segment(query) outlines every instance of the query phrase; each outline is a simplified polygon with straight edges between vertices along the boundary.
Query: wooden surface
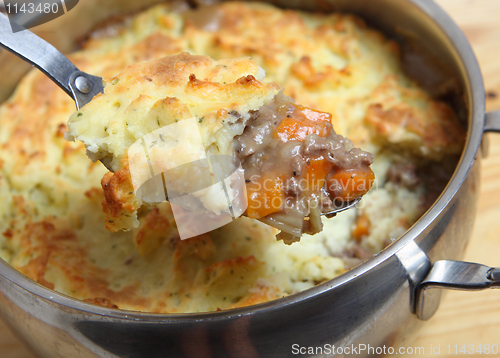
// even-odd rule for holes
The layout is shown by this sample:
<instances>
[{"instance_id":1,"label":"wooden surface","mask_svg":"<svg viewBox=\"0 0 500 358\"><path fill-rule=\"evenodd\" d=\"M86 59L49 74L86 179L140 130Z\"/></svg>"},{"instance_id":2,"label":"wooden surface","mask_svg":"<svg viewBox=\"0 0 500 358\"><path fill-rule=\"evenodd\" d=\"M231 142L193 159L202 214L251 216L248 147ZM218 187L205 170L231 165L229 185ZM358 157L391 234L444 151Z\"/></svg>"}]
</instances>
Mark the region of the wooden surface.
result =
<instances>
[{"instance_id":1,"label":"wooden surface","mask_svg":"<svg viewBox=\"0 0 500 358\"><path fill-rule=\"evenodd\" d=\"M455 356L480 357L500 357L500 353L486 355L483 346L496 344L500 348L500 290L488 290L481 292L468 292L450 291L442 302L437 314L425 325L412 342L406 344L404 348L423 347L425 354L398 355L402 358L417 357L446 357ZM487 110L500 110L500 0L437 0L449 13L462 28L472 44L480 63L484 77L486 90L489 94L487 102ZM490 134L490 154L482 163L481 188L478 213L474 232L464 260L500 267L500 134ZM0 320L0 358L35 358L4 325ZM464 345L468 353L473 344L475 352L481 344L481 353L467 354L459 352ZM431 346L434 350L440 345L440 353L431 354ZM458 354L454 354L456 344ZM452 352L448 352L448 344Z\"/></svg>"},{"instance_id":2,"label":"wooden surface","mask_svg":"<svg viewBox=\"0 0 500 358\"><path fill-rule=\"evenodd\" d=\"M500 357L500 289L479 292L449 291L436 314L417 335L416 339L406 346L411 347L423 347L426 354L419 354L418 358L427 357ZM470 41L478 58L484 78L486 91L489 94L486 105L488 111L500 110L500 0L438 0L437 2L450 14L463 30ZM481 187L475 226L464 260L500 267L500 133L498 134L489 134L490 146L489 156L482 161ZM486 355L484 351L484 344L497 344L499 353ZM431 354L431 344L434 348L440 345L440 354ZM468 354L472 344L478 352ZM459 352L465 343L466 354ZM416 355L408 355L398 357L410 358ZM480 344L483 351L480 355L478 350ZM455 344L459 354L455 354ZM450 344L451 352L447 351Z\"/></svg>"}]
</instances>

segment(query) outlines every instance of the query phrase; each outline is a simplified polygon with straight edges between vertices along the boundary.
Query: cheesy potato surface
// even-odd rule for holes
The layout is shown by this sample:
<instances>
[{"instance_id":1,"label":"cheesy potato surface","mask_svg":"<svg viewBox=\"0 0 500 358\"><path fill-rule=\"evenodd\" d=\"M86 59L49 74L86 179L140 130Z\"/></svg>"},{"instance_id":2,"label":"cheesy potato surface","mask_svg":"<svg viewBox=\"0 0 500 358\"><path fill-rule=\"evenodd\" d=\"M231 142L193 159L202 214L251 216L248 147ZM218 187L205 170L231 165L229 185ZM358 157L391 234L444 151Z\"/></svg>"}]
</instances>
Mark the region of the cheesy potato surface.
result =
<instances>
[{"instance_id":1,"label":"cheesy potato surface","mask_svg":"<svg viewBox=\"0 0 500 358\"><path fill-rule=\"evenodd\" d=\"M245 121L238 121L242 116L248 119L250 111L255 111L265 104L271 101L281 88L275 83L263 84L264 71L248 58L213 60L206 56L192 56L185 52L178 55L165 57L158 60L140 63L130 66L115 76L104 79L104 93L98 95L88 104L71 116L69 123L69 138L83 141L94 161L111 155L110 169L117 172L122 166L121 162L130 146L145 135L165 126L195 117L205 148L215 154L232 155L231 141L234 136L242 133ZM234 133L224 135L223 130Z\"/></svg>"},{"instance_id":2,"label":"cheesy potato surface","mask_svg":"<svg viewBox=\"0 0 500 358\"><path fill-rule=\"evenodd\" d=\"M316 14L279 9L267 4L228 2L204 10L174 11L167 5L160 5L128 17L108 31L96 31L70 59L83 71L110 78L134 63L188 52L229 63L235 58L249 57L266 72L266 80L275 82L298 103L332 114L332 123L337 133L351 138L355 145L376 154L372 167L378 180L359 206L324 222L324 230L288 247L275 240L276 231L254 220L242 218L211 232L181 241L168 202L151 209L143 208L137 212L137 228L127 232L108 232L101 204L104 194L100 182L107 170L100 162L93 163L87 158L84 144L65 142L66 122L75 109L73 101L40 72L33 70L21 81L12 97L0 106L0 252L3 259L41 285L88 302L122 309L155 312L196 312L239 307L264 302L298 292L335 277L378 252L405 232L434 201L450 177L464 141L465 133L453 112L446 104L433 99L402 72L397 44L367 26L356 16L341 14ZM126 111L141 96L128 97L124 91L117 111ZM121 85L110 80L106 87L111 93ZM119 188L121 179L117 177L114 182L109 178L108 185ZM258 79L259 68L253 66L247 71ZM104 134L103 124L87 129ZM262 92L262 98L276 90L272 87ZM116 192L116 196L127 196L128 192Z\"/></svg>"}]
</instances>

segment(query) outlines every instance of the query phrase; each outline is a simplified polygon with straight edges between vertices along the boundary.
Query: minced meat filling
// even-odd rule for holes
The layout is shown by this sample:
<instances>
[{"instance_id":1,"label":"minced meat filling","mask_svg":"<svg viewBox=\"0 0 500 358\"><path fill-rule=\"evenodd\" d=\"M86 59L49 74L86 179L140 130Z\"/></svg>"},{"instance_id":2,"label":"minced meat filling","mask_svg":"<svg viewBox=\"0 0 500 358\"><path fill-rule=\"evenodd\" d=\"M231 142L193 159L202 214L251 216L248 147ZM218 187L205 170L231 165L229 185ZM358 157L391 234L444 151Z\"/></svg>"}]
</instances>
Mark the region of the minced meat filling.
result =
<instances>
[{"instance_id":1,"label":"minced meat filling","mask_svg":"<svg viewBox=\"0 0 500 358\"><path fill-rule=\"evenodd\" d=\"M320 221L311 228L310 219L335 208L340 202L351 201L365 194L370 188L375 177L369 166L373 161L373 155L354 147L349 139L335 133L331 123L331 115L294 104L291 98L279 94L270 104L262 107L252 114L243 134L235 138L237 156L245 172L248 200L247 217L259 219L271 224L278 222L282 225L273 225L297 237L304 232L311 233L322 229Z\"/></svg>"}]
</instances>

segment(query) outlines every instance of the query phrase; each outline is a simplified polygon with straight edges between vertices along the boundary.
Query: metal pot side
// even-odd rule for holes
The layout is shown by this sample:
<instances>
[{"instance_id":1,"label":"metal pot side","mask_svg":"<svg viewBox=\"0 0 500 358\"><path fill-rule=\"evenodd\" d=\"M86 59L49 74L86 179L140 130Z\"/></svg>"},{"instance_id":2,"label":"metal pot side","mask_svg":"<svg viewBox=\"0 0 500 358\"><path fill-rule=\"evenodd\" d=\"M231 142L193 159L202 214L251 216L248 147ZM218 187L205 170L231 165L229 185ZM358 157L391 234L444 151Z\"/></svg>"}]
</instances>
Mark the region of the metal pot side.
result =
<instances>
[{"instance_id":1,"label":"metal pot side","mask_svg":"<svg viewBox=\"0 0 500 358\"><path fill-rule=\"evenodd\" d=\"M421 49L444 64L457 85L453 106L468 128L468 140L458 167L447 188L433 206L406 234L375 257L337 278L295 295L262 304L240 309L200 314L159 315L109 309L85 303L43 288L0 260L0 313L9 326L41 357L267 357L332 356L342 351L354 357L378 356L381 350L371 351L367 347L396 347L406 342L422 322L415 313L415 291L436 260L461 258L472 229L479 182L478 151L484 128L484 93L481 75L473 53L462 32L444 12L430 0L378 0L284 1L273 2L291 8L349 11L366 18L369 23L400 40L414 39L421 45ZM157 1L109 1L81 0L74 11L35 29L62 51L69 51L74 40L88 31L95 24L115 13L141 8ZM3 101L12 90L26 66L3 50L0 54L2 81L0 96ZM300 347L323 347L323 354L295 354ZM358 348L348 353L344 348Z\"/></svg>"}]
</instances>

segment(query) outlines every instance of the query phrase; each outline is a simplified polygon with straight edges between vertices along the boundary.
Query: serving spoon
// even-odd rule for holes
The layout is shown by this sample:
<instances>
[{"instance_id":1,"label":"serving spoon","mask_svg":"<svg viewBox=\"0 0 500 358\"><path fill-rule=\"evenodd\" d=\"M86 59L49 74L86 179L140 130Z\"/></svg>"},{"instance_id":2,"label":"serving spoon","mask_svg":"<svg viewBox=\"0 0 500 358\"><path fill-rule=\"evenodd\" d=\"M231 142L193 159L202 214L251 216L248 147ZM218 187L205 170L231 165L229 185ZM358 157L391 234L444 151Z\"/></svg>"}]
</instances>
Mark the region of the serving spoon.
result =
<instances>
[{"instance_id":1,"label":"serving spoon","mask_svg":"<svg viewBox=\"0 0 500 358\"><path fill-rule=\"evenodd\" d=\"M103 92L103 86L101 77L91 75L80 70L65 56L53 46L27 29L14 32L11 23L6 15L0 13L0 45L15 55L39 69L72 98L75 102L77 110L84 106L92 100L95 95ZM333 210L329 212L322 213L320 214L331 218L338 213L354 207L361 199L360 197L350 201L344 201ZM109 164L101 160L101 161L108 170L112 171Z\"/></svg>"},{"instance_id":2,"label":"serving spoon","mask_svg":"<svg viewBox=\"0 0 500 358\"><path fill-rule=\"evenodd\" d=\"M17 56L39 69L70 96L75 102L77 110L91 101L93 97L99 93L103 92L102 78L88 74L79 70L71 61L53 46L30 31L26 29L14 32L11 23L6 15L0 13L0 45Z\"/></svg>"}]
</instances>

